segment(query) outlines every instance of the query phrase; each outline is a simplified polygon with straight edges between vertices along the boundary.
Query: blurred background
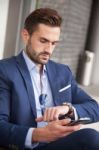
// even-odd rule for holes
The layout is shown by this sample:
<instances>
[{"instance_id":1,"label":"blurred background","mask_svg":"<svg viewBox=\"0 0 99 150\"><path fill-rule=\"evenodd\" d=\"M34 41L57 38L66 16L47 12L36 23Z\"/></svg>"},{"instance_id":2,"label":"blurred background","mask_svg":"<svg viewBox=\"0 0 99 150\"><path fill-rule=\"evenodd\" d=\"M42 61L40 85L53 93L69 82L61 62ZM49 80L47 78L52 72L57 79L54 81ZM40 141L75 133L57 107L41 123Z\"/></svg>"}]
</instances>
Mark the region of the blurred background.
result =
<instances>
[{"instance_id":1,"label":"blurred background","mask_svg":"<svg viewBox=\"0 0 99 150\"><path fill-rule=\"evenodd\" d=\"M58 62L63 63L69 65L77 81L82 88L98 101L99 99L99 68L98 70L99 64L99 0L0 0L0 59L9 57L18 53L24 48L24 46L21 39L20 32L23 27L24 21L27 15L32 11L37 8L44 7L48 7L56 9L62 16L63 18L63 22L61 35L60 39L61 41L57 47L56 48L53 54L52 59Z\"/></svg>"}]
</instances>

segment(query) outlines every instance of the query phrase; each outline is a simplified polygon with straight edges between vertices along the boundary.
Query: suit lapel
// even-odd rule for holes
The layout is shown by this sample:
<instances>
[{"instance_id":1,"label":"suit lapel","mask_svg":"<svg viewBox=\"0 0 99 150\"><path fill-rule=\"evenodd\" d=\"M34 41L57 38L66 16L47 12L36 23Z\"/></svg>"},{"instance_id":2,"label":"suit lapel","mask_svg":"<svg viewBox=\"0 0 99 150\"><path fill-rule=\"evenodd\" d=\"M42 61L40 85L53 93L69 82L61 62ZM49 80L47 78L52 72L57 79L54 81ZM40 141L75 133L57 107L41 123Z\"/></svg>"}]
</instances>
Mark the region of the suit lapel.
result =
<instances>
[{"instance_id":1,"label":"suit lapel","mask_svg":"<svg viewBox=\"0 0 99 150\"><path fill-rule=\"evenodd\" d=\"M31 107L33 113L35 117L37 116L36 111L36 107L34 94L31 78L29 72L24 59L22 53L22 51L16 58L18 68L22 76L26 86L26 88L28 95Z\"/></svg>"},{"instance_id":2,"label":"suit lapel","mask_svg":"<svg viewBox=\"0 0 99 150\"><path fill-rule=\"evenodd\" d=\"M53 99L55 105L60 105L61 103L59 95L59 85L57 81L58 77L57 79L58 74L57 76L57 71L54 64L53 65L51 61L48 61L50 62L46 65L48 76L49 81L52 93Z\"/></svg>"}]
</instances>

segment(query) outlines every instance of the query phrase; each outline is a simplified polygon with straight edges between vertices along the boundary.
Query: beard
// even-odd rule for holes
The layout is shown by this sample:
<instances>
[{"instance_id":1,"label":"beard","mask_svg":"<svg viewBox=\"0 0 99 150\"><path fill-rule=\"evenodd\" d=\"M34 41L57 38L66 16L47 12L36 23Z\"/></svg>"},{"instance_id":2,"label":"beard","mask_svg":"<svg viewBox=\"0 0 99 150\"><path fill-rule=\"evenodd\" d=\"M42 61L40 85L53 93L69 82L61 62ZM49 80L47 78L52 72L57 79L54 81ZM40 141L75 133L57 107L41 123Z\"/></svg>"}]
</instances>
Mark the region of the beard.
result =
<instances>
[{"instance_id":1,"label":"beard","mask_svg":"<svg viewBox=\"0 0 99 150\"><path fill-rule=\"evenodd\" d=\"M44 65L49 61L51 53L50 55L50 53L45 51L41 52L37 52L37 50L34 50L31 45L31 41L28 41L28 43L26 47L26 52L29 57L33 62L37 64Z\"/></svg>"}]
</instances>

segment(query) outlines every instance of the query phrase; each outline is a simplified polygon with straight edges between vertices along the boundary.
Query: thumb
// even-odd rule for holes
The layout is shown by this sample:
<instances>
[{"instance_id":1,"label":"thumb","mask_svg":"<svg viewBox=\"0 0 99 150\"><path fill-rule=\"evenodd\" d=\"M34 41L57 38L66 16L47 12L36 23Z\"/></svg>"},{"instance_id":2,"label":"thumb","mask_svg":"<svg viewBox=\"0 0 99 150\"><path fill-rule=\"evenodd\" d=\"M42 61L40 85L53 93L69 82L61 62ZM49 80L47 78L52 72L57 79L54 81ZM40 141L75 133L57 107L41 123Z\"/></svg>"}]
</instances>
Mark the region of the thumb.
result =
<instances>
[{"instance_id":1,"label":"thumb","mask_svg":"<svg viewBox=\"0 0 99 150\"><path fill-rule=\"evenodd\" d=\"M39 117L35 119L37 123L38 122L44 121L43 120L43 116Z\"/></svg>"}]
</instances>

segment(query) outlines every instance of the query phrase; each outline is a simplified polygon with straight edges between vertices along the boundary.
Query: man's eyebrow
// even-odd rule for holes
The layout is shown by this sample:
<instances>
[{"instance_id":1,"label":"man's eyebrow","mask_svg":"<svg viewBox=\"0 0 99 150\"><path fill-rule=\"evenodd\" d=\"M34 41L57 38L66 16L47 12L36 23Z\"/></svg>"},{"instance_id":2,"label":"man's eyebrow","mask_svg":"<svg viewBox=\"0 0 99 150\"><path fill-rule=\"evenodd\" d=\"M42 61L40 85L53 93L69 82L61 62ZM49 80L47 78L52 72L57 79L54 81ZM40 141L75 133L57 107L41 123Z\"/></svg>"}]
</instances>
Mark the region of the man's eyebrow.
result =
<instances>
[{"instance_id":1,"label":"man's eyebrow","mask_svg":"<svg viewBox=\"0 0 99 150\"><path fill-rule=\"evenodd\" d=\"M41 40L45 40L47 42L56 43L61 42L59 40L55 41L51 41L43 37L40 37Z\"/></svg>"},{"instance_id":2,"label":"man's eyebrow","mask_svg":"<svg viewBox=\"0 0 99 150\"><path fill-rule=\"evenodd\" d=\"M43 37L40 37L41 40L44 40L48 42L51 41Z\"/></svg>"}]
</instances>

